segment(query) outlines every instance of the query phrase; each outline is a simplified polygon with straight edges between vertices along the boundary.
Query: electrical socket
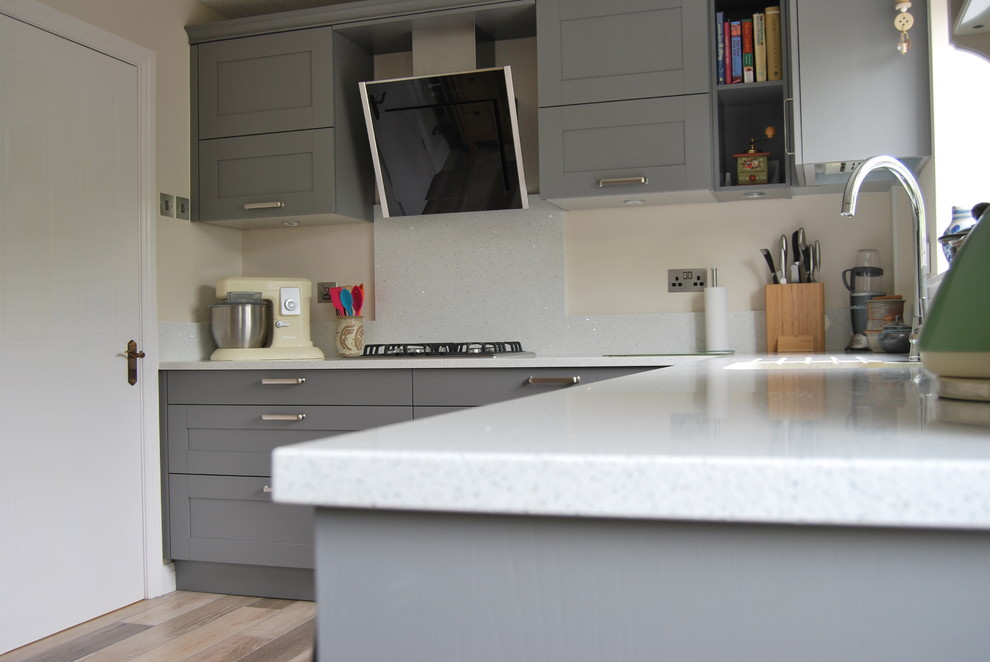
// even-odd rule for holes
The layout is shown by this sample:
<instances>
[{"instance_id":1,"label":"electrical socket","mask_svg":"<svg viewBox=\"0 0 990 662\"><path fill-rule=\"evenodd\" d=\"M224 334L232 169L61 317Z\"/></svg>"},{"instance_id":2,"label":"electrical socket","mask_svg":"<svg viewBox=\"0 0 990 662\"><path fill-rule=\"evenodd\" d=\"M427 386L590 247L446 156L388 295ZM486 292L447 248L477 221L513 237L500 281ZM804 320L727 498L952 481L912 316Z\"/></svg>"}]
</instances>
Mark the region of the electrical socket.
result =
<instances>
[{"instance_id":1,"label":"electrical socket","mask_svg":"<svg viewBox=\"0 0 990 662\"><path fill-rule=\"evenodd\" d=\"M668 283L668 292L702 292L707 286L708 268L695 268L693 269L669 269L667 281Z\"/></svg>"},{"instance_id":2,"label":"electrical socket","mask_svg":"<svg viewBox=\"0 0 990 662\"><path fill-rule=\"evenodd\" d=\"M160 193L160 215L170 217L174 217L174 196L170 194Z\"/></svg>"},{"instance_id":3,"label":"electrical socket","mask_svg":"<svg viewBox=\"0 0 990 662\"><path fill-rule=\"evenodd\" d=\"M336 282L317 282L317 296L316 303L331 303L330 290L331 288L336 287Z\"/></svg>"}]
</instances>

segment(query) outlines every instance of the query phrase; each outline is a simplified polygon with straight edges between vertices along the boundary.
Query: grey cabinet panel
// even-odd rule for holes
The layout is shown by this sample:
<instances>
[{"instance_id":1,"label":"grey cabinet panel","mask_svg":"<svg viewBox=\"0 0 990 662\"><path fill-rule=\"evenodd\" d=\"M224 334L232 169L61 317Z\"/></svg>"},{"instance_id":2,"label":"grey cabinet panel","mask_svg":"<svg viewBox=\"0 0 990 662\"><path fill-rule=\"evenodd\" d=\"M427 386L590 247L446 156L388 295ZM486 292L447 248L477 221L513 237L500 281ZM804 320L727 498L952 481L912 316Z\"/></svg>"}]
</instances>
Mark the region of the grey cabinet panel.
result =
<instances>
[{"instance_id":1,"label":"grey cabinet panel","mask_svg":"<svg viewBox=\"0 0 990 662\"><path fill-rule=\"evenodd\" d=\"M916 22L910 32L912 44L911 52L905 56L895 50L897 32L893 40L876 38L881 30L892 31L892 16L889 5L855 0L834 0L828 3L797 0L791 21L794 33L792 56L799 64L795 89L795 121L799 130L795 138L796 163L803 164L861 160L877 154L888 154L899 157L928 157L931 153L928 24L927 1L917 0L911 10Z\"/></svg>"},{"instance_id":2,"label":"grey cabinet panel","mask_svg":"<svg viewBox=\"0 0 990 662\"><path fill-rule=\"evenodd\" d=\"M540 107L699 93L706 93L709 87L707 9L704 3L691 0L540 0L537 5L539 68L539 103Z\"/></svg>"},{"instance_id":3,"label":"grey cabinet panel","mask_svg":"<svg viewBox=\"0 0 990 662\"><path fill-rule=\"evenodd\" d=\"M541 194L545 199L568 198L628 192L632 195L652 193L709 189L712 183L711 134L709 94L695 95L539 109ZM637 183L610 184L609 180L633 178Z\"/></svg>"},{"instance_id":4,"label":"grey cabinet panel","mask_svg":"<svg viewBox=\"0 0 990 662\"><path fill-rule=\"evenodd\" d=\"M421 407L462 407L483 405L569 387L574 383L530 384L529 377L566 379L576 377L584 384L636 373L654 368L625 367L621 368L535 368L469 369L418 369L414 371L414 402L418 417Z\"/></svg>"},{"instance_id":5,"label":"grey cabinet panel","mask_svg":"<svg viewBox=\"0 0 990 662\"><path fill-rule=\"evenodd\" d=\"M194 371L168 371L168 404L248 404L269 405L273 404L296 405L410 405L412 401L412 374L410 370L303 370L282 369L278 370Z\"/></svg>"},{"instance_id":6,"label":"grey cabinet panel","mask_svg":"<svg viewBox=\"0 0 990 662\"><path fill-rule=\"evenodd\" d=\"M255 216L261 218L273 215L294 216L333 212L335 208L334 167L334 129L318 129L305 131L205 140L199 142L199 186L201 215L212 220L250 219ZM262 205L253 209L244 205Z\"/></svg>"},{"instance_id":7,"label":"grey cabinet panel","mask_svg":"<svg viewBox=\"0 0 990 662\"><path fill-rule=\"evenodd\" d=\"M302 568L313 568L313 508L274 503L264 487L271 484L268 478L173 474L169 476L170 505L171 553L174 559Z\"/></svg>"},{"instance_id":8,"label":"grey cabinet panel","mask_svg":"<svg viewBox=\"0 0 990 662\"><path fill-rule=\"evenodd\" d=\"M328 27L205 43L198 47L199 135L201 139L298 130L333 126L333 33Z\"/></svg>"},{"instance_id":9,"label":"grey cabinet panel","mask_svg":"<svg viewBox=\"0 0 990 662\"><path fill-rule=\"evenodd\" d=\"M168 441L168 464L170 472L179 473L266 476L271 475L271 451L278 446L332 436L412 419L412 406L326 406L280 405L255 406L241 405L169 405L167 411L170 434ZM288 416L287 420L264 420L265 415ZM294 416L303 416L303 420L290 420Z\"/></svg>"}]
</instances>

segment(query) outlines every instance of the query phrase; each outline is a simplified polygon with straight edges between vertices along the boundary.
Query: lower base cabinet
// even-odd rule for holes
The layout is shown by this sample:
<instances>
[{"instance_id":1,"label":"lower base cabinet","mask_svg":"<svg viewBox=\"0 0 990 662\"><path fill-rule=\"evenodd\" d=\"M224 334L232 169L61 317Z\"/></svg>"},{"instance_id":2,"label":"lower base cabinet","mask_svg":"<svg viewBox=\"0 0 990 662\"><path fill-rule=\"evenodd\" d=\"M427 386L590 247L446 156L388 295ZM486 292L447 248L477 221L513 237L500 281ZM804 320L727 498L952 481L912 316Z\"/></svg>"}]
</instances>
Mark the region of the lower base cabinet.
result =
<instances>
[{"instance_id":1,"label":"lower base cabinet","mask_svg":"<svg viewBox=\"0 0 990 662\"><path fill-rule=\"evenodd\" d=\"M314 599L314 514L312 508L272 502L271 453L278 446L333 436L635 373L653 368L485 368L484 369L169 371L161 373L165 548L165 557L174 561L178 589L292 599Z\"/></svg>"}]
</instances>

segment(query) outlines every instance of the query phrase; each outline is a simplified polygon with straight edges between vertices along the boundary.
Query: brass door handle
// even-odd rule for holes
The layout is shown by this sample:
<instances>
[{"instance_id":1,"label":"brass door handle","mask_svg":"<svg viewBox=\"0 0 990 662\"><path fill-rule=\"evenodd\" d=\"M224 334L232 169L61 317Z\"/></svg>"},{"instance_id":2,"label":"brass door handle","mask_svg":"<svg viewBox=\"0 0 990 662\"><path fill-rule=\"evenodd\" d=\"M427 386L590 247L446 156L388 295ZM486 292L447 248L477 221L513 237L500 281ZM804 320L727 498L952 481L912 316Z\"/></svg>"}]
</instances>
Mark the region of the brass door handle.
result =
<instances>
[{"instance_id":1,"label":"brass door handle","mask_svg":"<svg viewBox=\"0 0 990 662\"><path fill-rule=\"evenodd\" d=\"M128 384L135 385L138 379L138 370L137 359L145 358L145 352L137 350L137 344L135 340L130 340L127 345L127 349L125 355L127 358L127 364Z\"/></svg>"}]
</instances>

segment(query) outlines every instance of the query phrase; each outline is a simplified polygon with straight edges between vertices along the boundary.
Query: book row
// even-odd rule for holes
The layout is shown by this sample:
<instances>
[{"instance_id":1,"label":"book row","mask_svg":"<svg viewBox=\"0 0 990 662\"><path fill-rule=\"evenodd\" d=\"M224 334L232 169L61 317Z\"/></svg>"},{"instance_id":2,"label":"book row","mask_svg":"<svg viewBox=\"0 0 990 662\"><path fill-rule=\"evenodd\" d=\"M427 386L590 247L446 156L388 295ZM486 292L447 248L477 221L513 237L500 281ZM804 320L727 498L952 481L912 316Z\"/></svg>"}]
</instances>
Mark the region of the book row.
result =
<instances>
[{"instance_id":1,"label":"book row","mask_svg":"<svg viewBox=\"0 0 990 662\"><path fill-rule=\"evenodd\" d=\"M715 23L716 65L718 84L735 84L780 80L783 78L780 6L770 6L761 11L752 13L716 12Z\"/></svg>"}]
</instances>

